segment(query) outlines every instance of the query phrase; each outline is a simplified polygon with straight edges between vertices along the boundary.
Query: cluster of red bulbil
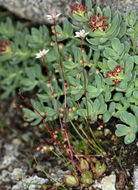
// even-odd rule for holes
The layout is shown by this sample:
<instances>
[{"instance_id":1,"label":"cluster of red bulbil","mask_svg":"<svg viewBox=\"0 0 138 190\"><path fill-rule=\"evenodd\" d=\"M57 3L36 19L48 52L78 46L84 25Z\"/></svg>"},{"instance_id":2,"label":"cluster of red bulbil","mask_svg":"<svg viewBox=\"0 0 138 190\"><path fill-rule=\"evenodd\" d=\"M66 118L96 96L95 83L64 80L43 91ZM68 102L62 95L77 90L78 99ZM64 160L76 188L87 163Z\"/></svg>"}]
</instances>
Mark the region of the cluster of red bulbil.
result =
<instances>
[{"instance_id":1,"label":"cluster of red bulbil","mask_svg":"<svg viewBox=\"0 0 138 190\"><path fill-rule=\"evenodd\" d=\"M91 26L88 28L92 28L94 33L95 30L101 29L99 30L105 31L105 30L109 24L105 24L105 22L110 18L108 17L104 18L104 17L103 15L100 19L100 14L99 12L96 16L94 15L90 16L90 20L88 20L88 24Z\"/></svg>"},{"instance_id":2,"label":"cluster of red bulbil","mask_svg":"<svg viewBox=\"0 0 138 190\"><path fill-rule=\"evenodd\" d=\"M72 6L71 13L73 14L84 15L84 13L87 13L87 6L86 8L83 4L82 6L82 3L77 2Z\"/></svg>"},{"instance_id":3,"label":"cluster of red bulbil","mask_svg":"<svg viewBox=\"0 0 138 190\"><path fill-rule=\"evenodd\" d=\"M7 46L9 46L9 42L5 41L0 41L0 57L5 51Z\"/></svg>"},{"instance_id":4,"label":"cluster of red bulbil","mask_svg":"<svg viewBox=\"0 0 138 190\"><path fill-rule=\"evenodd\" d=\"M114 86L116 87L119 82L120 84L120 81L118 79L120 78L118 77L121 71L125 69L123 68L121 68L120 65L117 65L114 69L114 70L112 73L111 71L106 73L105 79L106 78L113 78L113 80L112 81L116 84Z\"/></svg>"}]
</instances>

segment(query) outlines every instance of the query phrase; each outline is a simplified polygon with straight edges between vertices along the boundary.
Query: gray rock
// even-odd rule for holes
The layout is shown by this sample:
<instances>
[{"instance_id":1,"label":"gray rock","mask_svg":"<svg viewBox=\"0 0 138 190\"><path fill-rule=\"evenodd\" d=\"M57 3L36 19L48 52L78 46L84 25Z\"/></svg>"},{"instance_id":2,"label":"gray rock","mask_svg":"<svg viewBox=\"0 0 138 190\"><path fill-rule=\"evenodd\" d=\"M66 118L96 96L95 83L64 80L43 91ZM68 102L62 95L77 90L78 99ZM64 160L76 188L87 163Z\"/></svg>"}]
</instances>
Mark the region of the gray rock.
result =
<instances>
[{"instance_id":1,"label":"gray rock","mask_svg":"<svg viewBox=\"0 0 138 190\"><path fill-rule=\"evenodd\" d=\"M4 170L1 172L0 179L0 187L4 182L4 184L7 183L11 182L11 178L12 178L11 172L7 171L8 170Z\"/></svg>"},{"instance_id":2,"label":"gray rock","mask_svg":"<svg viewBox=\"0 0 138 190\"><path fill-rule=\"evenodd\" d=\"M68 12L75 1L76 0L0 0L0 5L4 6L5 7L15 14L23 18L25 18L34 22L46 24L47 23L51 23L51 21L47 19L46 15L52 14L50 13L52 12L60 13L62 14L58 19L59 23L60 22L62 21L64 16L67 16ZM121 13L129 12L135 9L138 14L138 1L136 0L92 0L93 4L98 3L99 3L102 8L108 6L110 6L112 11L113 12L117 10L121 11Z\"/></svg>"},{"instance_id":3,"label":"gray rock","mask_svg":"<svg viewBox=\"0 0 138 190\"><path fill-rule=\"evenodd\" d=\"M138 0L97 0L97 2L99 2L102 6L103 7L107 6L107 5L111 7L113 13L114 12L117 10L118 10L123 14L127 12L128 13L132 11L132 10L136 10L137 13L138 11Z\"/></svg>"},{"instance_id":4,"label":"gray rock","mask_svg":"<svg viewBox=\"0 0 138 190\"><path fill-rule=\"evenodd\" d=\"M51 12L62 13L62 15L67 15L68 10L70 9L71 5L73 2L73 0L52 0L4 0L0 0L0 4L8 9L12 12L23 18L25 18L33 21L34 22L43 23L47 23L51 22L45 16L51 14ZM63 16L62 16L58 19L62 20Z\"/></svg>"},{"instance_id":5,"label":"gray rock","mask_svg":"<svg viewBox=\"0 0 138 190\"><path fill-rule=\"evenodd\" d=\"M135 165L134 168L134 190L138 190L138 165Z\"/></svg>"},{"instance_id":6,"label":"gray rock","mask_svg":"<svg viewBox=\"0 0 138 190\"><path fill-rule=\"evenodd\" d=\"M16 138L12 140L12 144L17 147L18 147L22 144L20 139Z\"/></svg>"},{"instance_id":7,"label":"gray rock","mask_svg":"<svg viewBox=\"0 0 138 190\"><path fill-rule=\"evenodd\" d=\"M20 180L23 176L23 170L20 168L14 168L13 173L12 171L12 175L13 181Z\"/></svg>"},{"instance_id":8,"label":"gray rock","mask_svg":"<svg viewBox=\"0 0 138 190\"><path fill-rule=\"evenodd\" d=\"M28 190L37 190L42 189L41 186L43 184L47 184L49 180L47 179L41 178L35 175L36 176L34 176L24 179L16 184L16 185L13 186L11 190L23 190L28 188ZM36 184L42 184L40 185L34 185ZM31 185L28 185L29 184Z\"/></svg>"},{"instance_id":9,"label":"gray rock","mask_svg":"<svg viewBox=\"0 0 138 190\"><path fill-rule=\"evenodd\" d=\"M0 170L8 168L8 166L10 166L12 164L16 161L16 157L12 155L8 156L10 155L5 155L7 156L4 156L0 162Z\"/></svg>"},{"instance_id":10,"label":"gray rock","mask_svg":"<svg viewBox=\"0 0 138 190\"><path fill-rule=\"evenodd\" d=\"M106 176L103 178L102 179L100 183L96 181L94 185L94 186L96 189L99 188L102 190L116 190L115 185L116 179L116 175L112 174L110 176Z\"/></svg>"}]
</instances>

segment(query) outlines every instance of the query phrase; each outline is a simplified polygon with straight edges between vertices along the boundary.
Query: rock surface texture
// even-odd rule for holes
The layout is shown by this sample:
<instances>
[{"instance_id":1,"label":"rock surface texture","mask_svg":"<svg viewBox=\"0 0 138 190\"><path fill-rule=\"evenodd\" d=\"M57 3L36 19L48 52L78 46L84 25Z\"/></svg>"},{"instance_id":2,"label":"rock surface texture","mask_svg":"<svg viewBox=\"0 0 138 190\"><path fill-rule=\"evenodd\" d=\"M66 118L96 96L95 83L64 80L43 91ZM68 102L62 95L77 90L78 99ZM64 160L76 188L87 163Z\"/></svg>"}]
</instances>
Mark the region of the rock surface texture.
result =
<instances>
[{"instance_id":1,"label":"rock surface texture","mask_svg":"<svg viewBox=\"0 0 138 190\"><path fill-rule=\"evenodd\" d=\"M73 3L74 0L0 0L0 4L15 14L23 18L28 19L34 22L41 23L51 23L49 22L51 21L47 20L46 15L50 15L53 11L57 13L62 13L63 16L64 14L65 16ZM64 18L61 15L60 20L60 21Z\"/></svg>"},{"instance_id":2,"label":"rock surface texture","mask_svg":"<svg viewBox=\"0 0 138 190\"><path fill-rule=\"evenodd\" d=\"M51 23L49 22L51 21L47 20L46 15L51 14L51 12L62 13L62 15L59 19L60 23L61 22L64 16L67 15L68 12L75 1L76 0L0 0L0 4L15 14L23 18L30 20L34 22L41 23ZM101 7L104 7L108 5L111 7L113 13L116 9L117 10L121 11L121 13L130 12L130 11L135 9L138 14L138 0L92 0L93 4L98 3L99 3Z\"/></svg>"}]
</instances>

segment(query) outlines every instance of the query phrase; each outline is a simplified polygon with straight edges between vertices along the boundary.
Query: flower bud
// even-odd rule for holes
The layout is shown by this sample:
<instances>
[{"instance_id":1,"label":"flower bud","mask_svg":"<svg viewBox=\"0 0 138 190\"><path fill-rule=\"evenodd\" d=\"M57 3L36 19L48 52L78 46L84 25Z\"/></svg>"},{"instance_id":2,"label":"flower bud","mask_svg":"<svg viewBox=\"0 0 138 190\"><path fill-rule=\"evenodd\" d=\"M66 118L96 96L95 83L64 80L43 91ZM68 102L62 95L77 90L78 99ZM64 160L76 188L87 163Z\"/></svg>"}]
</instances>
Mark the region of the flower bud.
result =
<instances>
[{"instance_id":1,"label":"flower bud","mask_svg":"<svg viewBox=\"0 0 138 190\"><path fill-rule=\"evenodd\" d=\"M57 69L55 69L55 73L58 73L60 71Z\"/></svg>"},{"instance_id":2,"label":"flower bud","mask_svg":"<svg viewBox=\"0 0 138 190\"><path fill-rule=\"evenodd\" d=\"M83 170L89 170L89 163L87 162L88 161L82 158L80 158L80 169Z\"/></svg>"},{"instance_id":3,"label":"flower bud","mask_svg":"<svg viewBox=\"0 0 138 190\"><path fill-rule=\"evenodd\" d=\"M72 114L71 113L70 111L68 114L68 115L70 118Z\"/></svg>"},{"instance_id":4,"label":"flower bud","mask_svg":"<svg viewBox=\"0 0 138 190\"><path fill-rule=\"evenodd\" d=\"M58 37L62 37L62 34L60 33L58 33Z\"/></svg>"},{"instance_id":5,"label":"flower bud","mask_svg":"<svg viewBox=\"0 0 138 190\"><path fill-rule=\"evenodd\" d=\"M83 173L81 179L81 183L88 185L91 185L93 182L93 178L92 180L93 176L92 172L88 171L83 171Z\"/></svg>"},{"instance_id":6,"label":"flower bud","mask_svg":"<svg viewBox=\"0 0 138 190\"><path fill-rule=\"evenodd\" d=\"M102 115L100 115L99 114L98 119L102 119Z\"/></svg>"},{"instance_id":7,"label":"flower bud","mask_svg":"<svg viewBox=\"0 0 138 190\"><path fill-rule=\"evenodd\" d=\"M55 29L52 29L52 33L55 33Z\"/></svg>"},{"instance_id":8,"label":"flower bud","mask_svg":"<svg viewBox=\"0 0 138 190\"><path fill-rule=\"evenodd\" d=\"M72 111L75 111L76 109L76 107L72 107Z\"/></svg>"},{"instance_id":9,"label":"flower bud","mask_svg":"<svg viewBox=\"0 0 138 190\"><path fill-rule=\"evenodd\" d=\"M59 44L59 49L62 49L63 47L62 43Z\"/></svg>"},{"instance_id":10,"label":"flower bud","mask_svg":"<svg viewBox=\"0 0 138 190\"><path fill-rule=\"evenodd\" d=\"M72 61L72 57L70 57L66 58L70 61Z\"/></svg>"},{"instance_id":11,"label":"flower bud","mask_svg":"<svg viewBox=\"0 0 138 190\"><path fill-rule=\"evenodd\" d=\"M53 40L50 45L53 46L55 45L55 42Z\"/></svg>"},{"instance_id":12,"label":"flower bud","mask_svg":"<svg viewBox=\"0 0 138 190\"><path fill-rule=\"evenodd\" d=\"M75 187L79 185L79 181L78 178L72 175L65 175L64 177L64 181L67 186L70 187Z\"/></svg>"},{"instance_id":13,"label":"flower bud","mask_svg":"<svg viewBox=\"0 0 138 190\"><path fill-rule=\"evenodd\" d=\"M62 118L63 117L63 113L60 113L60 117Z\"/></svg>"},{"instance_id":14,"label":"flower bud","mask_svg":"<svg viewBox=\"0 0 138 190\"><path fill-rule=\"evenodd\" d=\"M99 70L97 68L95 71L96 74L99 74Z\"/></svg>"},{"instance_id":15,"label":"flower bud","mask_svg":"<svg viewBox=\"0 0 138 190\"><path fill-rule=\"evenodd\" d=\"M48 83L46 85L47 88L51 87L51 85L52 84Z\"/></svg>"},{"instance_id":16,"label":"flower bud","mask_svg":"<svg viewBox=\"0 0 138 190\"><path fill-rule=\"evenodd\" d=\"M55 82L56 80L55 76L54 78L53 76L52 81Z\"/></svg>"},{"instance_id":17,"label":"flower bud","mask_svg":"<svg viewBox=\"0 0 138 190\"><path fill-rule=\"evenodd\" d=\"M60 110L62 113L64 110L64 108L62 106Z\"/></svg>"}]
</instances>

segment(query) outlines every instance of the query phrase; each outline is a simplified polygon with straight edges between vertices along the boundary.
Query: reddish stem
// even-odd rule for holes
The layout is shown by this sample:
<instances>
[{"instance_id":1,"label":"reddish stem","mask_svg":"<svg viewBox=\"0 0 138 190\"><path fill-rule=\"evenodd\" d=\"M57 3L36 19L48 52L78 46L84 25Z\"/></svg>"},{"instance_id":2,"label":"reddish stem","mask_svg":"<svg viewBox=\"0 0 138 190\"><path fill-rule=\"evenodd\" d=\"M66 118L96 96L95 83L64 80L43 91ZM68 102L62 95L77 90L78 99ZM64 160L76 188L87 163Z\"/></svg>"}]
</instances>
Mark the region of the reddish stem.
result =
<instances>
[{"instance_id":1,"label":"reddish stem","mask_svg":"<svg viewBox=\"0 0 138 190\"><path fill-rule=\"evenodd\" d=\"M51 90L52 98L53 98L58 112L59 120L61 128L62 131L63 129L63 125L61 119L59 110L57 105L56 98L55 100L54 95L51 81L50 75L49 75L47 66L45 62L45 56L43 59L42 57L43 63L45 66L46 73L48 77L49 82Z\"/></svg>"},{"instance_id":2,"label":"reddish stem","mask_svg":"<svg viewBox=\"0 0 138 190\"><path fill-rule=\"evenodd\" d=\"M82 173L81 169L80 168L77 163L73 160L70 154L68 154L67 150L62 147L59 141L55 139L54 134L50 129L46 121L45 120L44 116L41 114L40 113L37 109L35 109L35 107L25 99L20 90L19 91L19 95L24 101L25 102L32 108L34 109L32 110L35 110L37 112L42 119L44 123L47 128L48 131L52 138L55 143L56 144L61 148L72 161L73 165L77 167L80 172Z\"/></svg>"},{"instance_id":3,"label":"reddish stem","mask_svg":"<svg viewBox=\"0 0 138 190\"><path fill-rule=\"evenodd\" d=\"M85 75L84 66L83 51L82 45L83 39L83 37L81 37L81 57L83 64L83 70L84 84L84 92L86 105L87 115L88 124L87 139L87 151L89 155L89 143L90 129L90 122L89 115L88 104L86 92L86 79Z\"/></svg>"},{"instance_id":4,"label":"reddish stem","mask_svg":"<svg viewBox=\"0 0 138 190\"><path fill-rule=\"evenodd\" d=\"M73 162L73 152L72 154L73 149L70 143L70 142L67 131L67 107L66 103L67 105L66 94L66 83L64 75L63 67L62 64L60 51L58 42L57 37L57 35L55 23L55 18L53 18L54 30L55 34L55 38L58 50L60 57L60 66L62 73L63 80L64 86L64 98L65 104L64 102L65 106L65 136L67 140L69 149L70 151L71 159ZM75 168L74 161L73 163L73 167Z\"/></svg>"},{"instance_id":5,"label":"reddish stem","mask_svg":"<svg viewBox=\"0 0 138 190\"><path fill-rule=\"evenodd\" d=\"M64 94L65 108L65 131L67 131L67 111L66 98L66 83L65 79L64 74L62 63L61 59L60 61L60 66L62 73L63 80L64 84ZM58 50L60 57L61 55L60 53L59 44L57 39L57 35L55 23L55 19L53 19L54 26L55 38Z\"/></svg>"}]
</instances>

